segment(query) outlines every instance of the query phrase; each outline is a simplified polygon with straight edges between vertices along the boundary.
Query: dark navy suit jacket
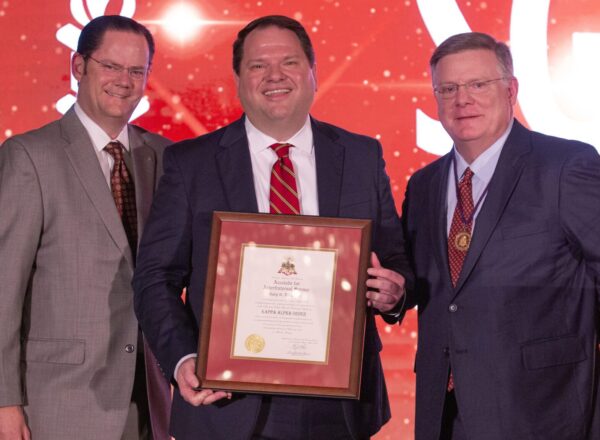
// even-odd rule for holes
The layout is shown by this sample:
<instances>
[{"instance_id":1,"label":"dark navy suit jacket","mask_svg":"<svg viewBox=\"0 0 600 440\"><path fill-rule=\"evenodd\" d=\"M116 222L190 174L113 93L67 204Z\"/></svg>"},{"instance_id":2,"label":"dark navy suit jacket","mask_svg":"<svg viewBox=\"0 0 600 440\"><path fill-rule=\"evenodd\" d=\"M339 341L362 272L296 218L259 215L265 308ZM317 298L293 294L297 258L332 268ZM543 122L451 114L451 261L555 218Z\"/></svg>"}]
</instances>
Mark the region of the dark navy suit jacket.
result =
<instances>
[{"instance_id":1,"label":"dark navy suit jacket","mask_svg":"<svg viewBox=\"0 0 600 440\"><path fill-rule=\"evenodd\" d=\"M451 155L446 155L413 175L408 185L403 211L405 234L415 274L416 289L408 305L418 304L419 336L415 368L417 377L416 440L438 440L448 373L451 364L459 410L468 439L484 440L529 439L562 440L600 439L600 409L598 405L599 357L597 343L600 300L593 280L600 275L600 157L591 145L547 136L528 130L516 121L503 148L485 200L476 221L472 242L456 287L452 287L448 266L446 242L447 232L446 198Z\"/></svg>"},{"instance_id":2,"label":"dark navy suit jacket","mask_svg":"<svg viewBox=\"0 0 600 440\"><path fill-rule=\"evenodd\" d=\"M165 373L172 377L177 362L185 355L196 352L203 304L212 215L213 211L258 212L247 138L243 118L226 127L201 137L176 144L166 150L164 157L164 175L160 182L140 246L134 282L136 312L143 330ZM321 216L373 219L372 249L380 256L383 266L406 274L408 264L402 253L402 230L392 197L388 176L385 172L381 145L374 139L354 134L312 119L316 160L319 212ZM261 395L246 395L223 406L212 405L196 408L184 402L176 391L171 420L171 432L178 439L248 439L254 430L262 399ZM381 345L372 313L367 320L361 394L361 400L344 400L343 409L349 429L356 437L365 437L376 432L391 417L379 354ZM180 296L183 287L187 287L187 304L181 303Z\"/></svg>"}]
</instances>

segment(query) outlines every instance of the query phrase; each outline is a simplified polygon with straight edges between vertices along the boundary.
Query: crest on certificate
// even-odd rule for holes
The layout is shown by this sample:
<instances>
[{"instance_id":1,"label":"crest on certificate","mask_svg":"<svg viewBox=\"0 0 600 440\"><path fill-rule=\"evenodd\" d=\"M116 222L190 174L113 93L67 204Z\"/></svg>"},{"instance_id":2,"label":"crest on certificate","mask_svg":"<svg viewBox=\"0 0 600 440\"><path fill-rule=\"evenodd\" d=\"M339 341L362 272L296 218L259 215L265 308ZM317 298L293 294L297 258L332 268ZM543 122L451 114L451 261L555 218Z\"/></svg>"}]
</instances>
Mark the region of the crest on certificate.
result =
<instances>
[{"instance_id":1,"label":"crest on certificate","mask_svg":"<svg viewBox=\"0 0 600 440\"><path fill-rule=\"evenodd\" d=\"M281 266L278 272L279 273L288 276L297 274L294 261L292 257L287 257L281 264Z\"/></svg>"}]
</instances>

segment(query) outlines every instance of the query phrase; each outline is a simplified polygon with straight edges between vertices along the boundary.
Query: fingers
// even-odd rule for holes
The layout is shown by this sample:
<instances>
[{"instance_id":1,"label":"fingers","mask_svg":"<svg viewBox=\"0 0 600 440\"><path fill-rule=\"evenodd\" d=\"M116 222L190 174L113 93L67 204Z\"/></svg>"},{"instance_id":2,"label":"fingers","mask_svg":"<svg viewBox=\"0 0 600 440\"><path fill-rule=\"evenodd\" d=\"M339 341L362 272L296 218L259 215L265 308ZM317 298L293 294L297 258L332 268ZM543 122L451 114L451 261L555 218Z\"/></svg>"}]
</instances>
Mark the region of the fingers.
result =
<instances>
[{"instance_id":1,"label":"fingers","mask_svg":"<svg viewBox=\"0 0 600 440\"><path fill-rule=\"evenodd\" d=\"M207 396L202 402L203 405L208 405L225 398L227 399L231 399L232 394L230 392L220 391L206 390L202 390L202 392L207 391L211 392L207 395Z\"/></svg>"},{"instance_id":2,"label":"fingers","mask_svg":"<svg viewBox=\"0 0 600 440\"><path fill-rule=\"evenodd\" d=\"M185 390L185 392L180 388L180 392L185 401L189 403L194 406L209 405L217 401L225 398L227 399L231 399L231 393L223 391L214 391L209 389L195 390L190 388Z\"/></svg>"},{"instance_id":3,"label":"fingers","mask_svg":"<svg viewBox=\"0 0 600 440\"><path fill-rule=\"evenodd\" d=\"M368 300L368 305L377 309L382 312L386 312L393 309L404 295L404 290L405 280L403 276L392 270L383 268L380 263L378 258L375 253L371 253L371 261L372 267L367 270L368 274L371 278L368 279L366 283L368 290L366 295Z\"/></svg>"},{"instance_id":4,"label":"fingers","mask_svg":"<svg viewBox=\"0 0 600 440\"><path fill-rule=\"evenodd\" d=\"M382 267L378 258L375 252L371 252L371 266L374 268L382 268Z\"/></svg>"},{"instance_id":5,"label":"fingers","mask_svg":"<svg viewBox=\"0 0 600 440\"><path fill-rule=\"evenodd\" d=\"M395 290L395 291L387 293L379 291L368 291L367 293L368 305L382 312L387 312L395 308L400 301L403 295L403 291L399 289Z\"/></svg>"},{"instance_id":6,"label":"fingers","mask_svg":"<svg viewBox=\"0 0 600 440\"><path fill-rule=\"evenodd\" d=\"M224 398L231 399L232 395L230 392L220 391L215 391L207 389L198 390L200 383L195 373L195 359L187 359L179 368L177 380L179 391L184 400L194 406L208 405Z\"/></svg>"},{"instance_id":7,"label":"fingers","mask_svg":"<svg viewBox=\"0 0 600 440\"><path fill-rule=\"evenodd\" d=\"M0 440L31 440L31 435L25 420L22 409L20 406L0 407Z\"/></svg>"}]
</instances>

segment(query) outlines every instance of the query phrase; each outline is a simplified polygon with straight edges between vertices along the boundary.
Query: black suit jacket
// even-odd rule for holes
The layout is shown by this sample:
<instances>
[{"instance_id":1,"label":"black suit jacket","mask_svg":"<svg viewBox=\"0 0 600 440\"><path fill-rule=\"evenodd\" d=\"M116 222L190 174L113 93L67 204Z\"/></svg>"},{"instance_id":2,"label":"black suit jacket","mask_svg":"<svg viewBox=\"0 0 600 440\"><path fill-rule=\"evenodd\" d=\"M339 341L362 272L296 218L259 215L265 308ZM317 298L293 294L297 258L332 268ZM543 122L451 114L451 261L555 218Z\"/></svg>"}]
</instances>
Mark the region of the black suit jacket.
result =
<instances>
[{"instance_id":1,"label":"black suit jacket","mask_svg":"<svg viewBox=\"0 0 600 440\"><path fill-rule=\"evenodd\" d=\"M408 304L418 304L419 340L415 366L417 377L416 440L438 440L448 372L451 364L459 410L468 438L497 440L514 439L576 440L600 438L598 396L599 371L597 341L599 298L593 278L600 274L600 157L590 145L552 137L529 131L516 121L503 148L484 203L476 221L472 242L456 287L451 285L446 246L446 197L451 156L446 155L415 174L410 180L403 208L403 222L416 280L416 289Z\"/></svg>"},{"instance_id":2,"label":"black suit jacket","mask_svg":"<svg viewBox=\"0 0 600 440\"><path fill-rule=\"evenodd\" d=\"M204 136L174 145L164 153L165 173L160 183L140 247L134 282L136 311L143 330L166 373L172 376L177 362L185 355L196 352L198 329L201 321L211 225L213 211L258 212L247 138L243 118L228 126ZM323 216L373 219L373 248L385 266L400 272L406 272L407 263L400 253L402 246L402 232L385 171L381 145L374 139L350 133L339 128L313 120L312 125L316 158L319 212ZM248 395L221 407L214 405L196 408L186 403L175 393L171 423L172 434L179 440L190 438L230 439L248 439L254 430L262 398L258 395ZM369 314L367 322L361 401L344 401L343 408L349 428L355 435L363 437L375 433L390 417L388 401L379 355L381 343L376 329L373 314ZM187 304L181 303L180 294L183 287L187 287Z\"/></svg>"}]
</instances>

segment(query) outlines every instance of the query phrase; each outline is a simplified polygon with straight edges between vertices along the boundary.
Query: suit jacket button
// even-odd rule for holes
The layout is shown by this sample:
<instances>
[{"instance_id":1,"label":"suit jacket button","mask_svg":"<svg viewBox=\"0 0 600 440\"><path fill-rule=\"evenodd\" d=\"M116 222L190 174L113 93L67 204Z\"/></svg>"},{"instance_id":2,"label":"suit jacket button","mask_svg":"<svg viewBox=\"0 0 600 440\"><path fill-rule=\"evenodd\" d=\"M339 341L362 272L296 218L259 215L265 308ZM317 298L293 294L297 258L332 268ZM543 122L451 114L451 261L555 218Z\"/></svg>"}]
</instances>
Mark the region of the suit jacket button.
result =
<instances>
[{"instance_id":1,"label":"suit jacket button","mask_svg":"<svg viewBox=\"0 0 600 440\"><path fill-rule=\"evenodd\" d=\"M444 347L443 352L445 356L448 356L450 351L448 347Z\"/></svg>"},{"instance_id":2,"label":"suit jacket button","mask_svg":"<svg viewBox=\"0 0 600 440\"><path fill-rule=\"evenodd\" d=\"M128 353L133 353L135 349L134 345L130 344L127 344L125 347L125 351Z\"/></svg>"},{"instance_id":3,"label":"suit jacket button","mask_svg":"<svg viewBox=\"0 0 600 440\"><path fill-rule=\"evenodd\" d=\"M458 310L458 306L455 304L450 304L449 308L447 309L452 313L453 313L457 311Z\"/></svg>"}]
</instances>

